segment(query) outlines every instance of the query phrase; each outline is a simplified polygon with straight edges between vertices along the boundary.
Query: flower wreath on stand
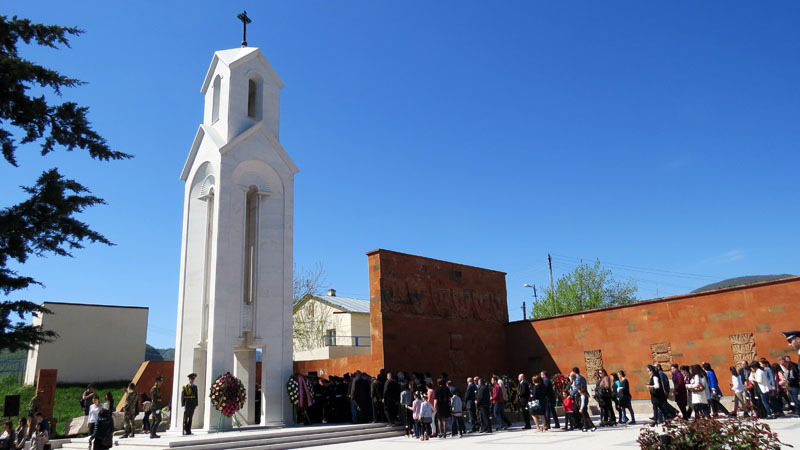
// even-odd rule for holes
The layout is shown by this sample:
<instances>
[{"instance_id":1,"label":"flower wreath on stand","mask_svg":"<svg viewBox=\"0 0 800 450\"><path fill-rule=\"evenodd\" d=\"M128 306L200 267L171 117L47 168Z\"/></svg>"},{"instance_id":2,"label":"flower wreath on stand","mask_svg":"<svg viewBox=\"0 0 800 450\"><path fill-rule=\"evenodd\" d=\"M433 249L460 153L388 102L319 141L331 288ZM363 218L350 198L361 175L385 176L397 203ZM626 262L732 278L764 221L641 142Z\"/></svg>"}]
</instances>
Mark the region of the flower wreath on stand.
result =
<instances>
[{"instance_id":1,"label":"flower wreath on stand","mask_svg":"<svg viewBox=\"0 0 800 450\"><path fill-rule=\"evenodd\" d=\"M221 413L218 425L217 431L220 431L223 416L230 417L234 420L237 426L241 427L238 421L233 415L242 408L246 400L246 390L241 380L233 376L229 372L217 378L210 388L209 397L214 408Z\"/></svg>"},{"instance_id":2,"label":"flower wreath on stand","mask_svg":"<svg viewBox=\"0 0 800 450\"><path fill-rule=\"evenodd\" d=\"M561 405L563 392L568 388L569 380L562 374L557 372L552 378L552 383L554 390L556 394L556 401L557 405Z\"/></svg>"}]
</instances>

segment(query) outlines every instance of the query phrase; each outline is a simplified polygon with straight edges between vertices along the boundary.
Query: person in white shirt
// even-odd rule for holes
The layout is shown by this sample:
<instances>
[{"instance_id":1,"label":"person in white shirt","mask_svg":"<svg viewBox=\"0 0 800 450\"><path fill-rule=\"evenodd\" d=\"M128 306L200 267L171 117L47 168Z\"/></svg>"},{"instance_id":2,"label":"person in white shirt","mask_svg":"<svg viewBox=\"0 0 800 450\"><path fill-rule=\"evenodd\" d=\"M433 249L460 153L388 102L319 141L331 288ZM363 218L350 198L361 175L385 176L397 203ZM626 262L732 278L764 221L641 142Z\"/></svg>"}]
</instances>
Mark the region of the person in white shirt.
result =
<instances>
[{"instance_id":1,"label":"person in white shirt","mask_svg":"<svg viewBox=\"0 0 800 450\"><path fill-rule=\"evenodd\" d=\"M90 436L89 441L89 447L91 450L93 440L91 436L94 432L94 428L97 422L99 413L103 408L103 406L100 402L100 398L96 394L91 397L92 406L90 406L89 411L87 423L88 423Z\"/></svg>"},{"instance_id":2,"label":"person in white shirt","mask_svg":"<svg viewBox=\"0 0 800 450\"><path fill-rule=\"evenodd\" d=\"M735 366L730 366L731 378L731 388L734 394L734 408L731 414L735 417L741 406L743 414L747 417L748 411L744 397L745 387L743 384L738 372Z\"/></svg>"},{"instance_id":3,"label":"person in white shirt","mask_svg":"<svg viewBox=\"0 0 800 450\"><path fill-rule=\"evenodd\" d=\"M769 397L771 389L771 385L767 375L758 362L751 362L751 370L749 378L752 383L757 384L759 396L762 404L767 414L767 419L772 419L775 417L772 410Z\"/></svg>"},{"instance_id":4,"label":"person in white shirt","mask_svg":"<svg viewBox=\"0 0 800 450\"><path fill-rule=\"evenodd\" d=\"M44 450L45 445L49 443L49 433L42 428L42 422L38 422L34 427L34 431L31 436L30 443L30 450Z\"/></svg>"},{"instance_id":5,"label":"person in white shirt","mask_svg":"<svg viewBox=\"0 0 800 450\"><path fill-rule=\"evenodd\" d=\"M706 378L706 374L700 365L696 364L690 368L691 378L690 382L686 382L686 388L691 394L691 401L692 407L695 412L695 417L698 418L701 416L709 417L708 398L710 390Z\"/></svg>"}]
</instances>

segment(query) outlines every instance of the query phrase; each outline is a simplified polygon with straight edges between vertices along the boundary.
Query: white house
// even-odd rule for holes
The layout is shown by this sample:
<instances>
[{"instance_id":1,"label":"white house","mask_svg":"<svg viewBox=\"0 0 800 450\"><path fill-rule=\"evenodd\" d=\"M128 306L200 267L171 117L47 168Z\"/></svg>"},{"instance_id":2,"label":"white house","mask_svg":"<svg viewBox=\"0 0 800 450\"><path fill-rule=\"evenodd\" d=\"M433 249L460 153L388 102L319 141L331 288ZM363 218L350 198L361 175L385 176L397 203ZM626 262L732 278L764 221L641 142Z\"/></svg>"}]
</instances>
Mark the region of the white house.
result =
<instances>
[{"instance_id":1,"label":"white house","mask_svg":"<svg viewBox=\"0 0 800 450\"><path fill-rule=\"evenodd\" d=\"M44 302L43 306L54 313L33 317L33 325L42 325L43 329L55 331L59 335L53 342L36 345L28 354L25 376L25 384L34 384L39 369L58 369L58 383L84 383L132 379L145 357L148 314L148 307L137 307L51 302Z\"/></svg>"},{"instance_id":2,"label":"white house","mask_svg":"<svg viewBox=\"0 0 800 450\"><path fill-rule=\"evenodd\" d=\"M327 295L307 295L296 304L293 309L295 335L293 342L295 361L326 359L370 353L370 300L342 297L337 297L335 289L330 289Z\"/></svg>"}]
</instances>

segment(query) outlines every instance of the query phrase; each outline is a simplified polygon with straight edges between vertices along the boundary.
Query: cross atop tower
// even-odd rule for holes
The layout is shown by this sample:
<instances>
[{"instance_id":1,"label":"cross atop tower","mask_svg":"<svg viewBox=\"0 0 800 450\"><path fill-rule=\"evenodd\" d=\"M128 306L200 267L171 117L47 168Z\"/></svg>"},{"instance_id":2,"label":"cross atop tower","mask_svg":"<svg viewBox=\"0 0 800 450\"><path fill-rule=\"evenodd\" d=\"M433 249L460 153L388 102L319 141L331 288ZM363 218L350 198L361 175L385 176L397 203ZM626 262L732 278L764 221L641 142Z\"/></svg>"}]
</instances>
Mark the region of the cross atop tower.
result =
<instances>
[{"instance_id":1,"label":"cross atop tower","mask_svg":"<svg viewBox=\"0 0 800 450\"><path fill-rule=\"evenodd\" d=\"M243 12L237 15L237 18L242 21L243 27L243 35L242 44L241 42L242 47L247 47L246 34L246 28L247 24L252 22L252 21L247 15L246 11L243 11Z\"/></svg>"}]
</instances>

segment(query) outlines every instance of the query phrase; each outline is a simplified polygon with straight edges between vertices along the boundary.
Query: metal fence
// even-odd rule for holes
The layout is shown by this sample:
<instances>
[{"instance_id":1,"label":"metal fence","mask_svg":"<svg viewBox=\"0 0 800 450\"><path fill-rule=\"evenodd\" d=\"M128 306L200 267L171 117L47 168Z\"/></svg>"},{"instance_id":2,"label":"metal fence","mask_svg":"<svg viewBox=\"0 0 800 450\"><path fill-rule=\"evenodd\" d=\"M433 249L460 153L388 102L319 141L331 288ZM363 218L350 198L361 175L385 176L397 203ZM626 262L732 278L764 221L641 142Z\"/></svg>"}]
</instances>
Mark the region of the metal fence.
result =
<instances>
[{"instance_id":1,"label":"metal fence","mask_svg":"<svg viewBox=\"0 0 800 450\"><path fill-rule=\"evenodd\" d=\"M333 335L331 336L324 336L323 341L323 346L340 346L363 347L370 347L371 343L370 340L370 336L339 336Z\"/></svg>"},{"instance_id":2,"label":"metal fence","mask_svg":"<svg viewBox=\"0 0 800 450\"><path fill-rule=\"evenodd\" d=\"M0 378L4 379L8 377L14 376L17 382L21 384L24 380L25 368L26 368L27 358L20 358L18 359L12 359L0 360Z\"/></svg>"}]
</instances>

